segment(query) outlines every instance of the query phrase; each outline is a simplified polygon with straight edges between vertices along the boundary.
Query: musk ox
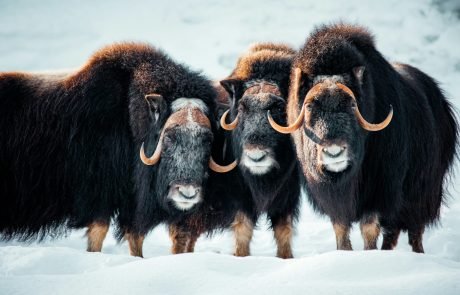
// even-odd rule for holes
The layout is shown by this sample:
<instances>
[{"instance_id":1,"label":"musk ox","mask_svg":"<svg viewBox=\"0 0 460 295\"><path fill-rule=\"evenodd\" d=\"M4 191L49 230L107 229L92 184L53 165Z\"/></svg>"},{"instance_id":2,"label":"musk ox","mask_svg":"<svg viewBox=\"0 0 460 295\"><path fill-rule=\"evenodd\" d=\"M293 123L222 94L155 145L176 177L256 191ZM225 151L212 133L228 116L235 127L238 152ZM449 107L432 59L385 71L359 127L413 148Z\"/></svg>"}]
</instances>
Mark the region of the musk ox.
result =
<instances>
[{"instance_id":1,"label":"musk ox","mask_svg":"<svg viewBox=\"0 0 460 295\"><path fill-rule=\"evenodd\" d=\"M268 109L278 121L286 121L286 100L288 93L290 68L295 51L286 45L267 43L253 45L249 51L240 57L234 70L230 76L220 83L226 89L229 108L221 117L221 126L226 130L220 140L225 156L213 155L221 161L226 162L230 159L239 159L239 168L227 174L211 174L207 190L205 206L189 217L171 226L170 232L173 243L173 254L192 250L198 235L204 232L210 233L217 229L232 228L235 236L235 256L246 256L250 254L250 244L254 226L262 213L266 213L271 223L277 245L277 256L283 258L292 258L291 242L293 231L293 225L298 215L300 188L295 153L289 136L277 133L270 126L265 115ZM227 123L226 117L230 117L231 123Z\"/></svg>"},{"instance_id":2,"label":"musk ox","mask_svg":"<svg viewBox=\"0 0 460 295\"><path fill-rule=\"evenodd\" d=\"M68 228L88 227L88 251L100 251L112 217L116 217L120 237L127 235L132 255L141 255L139 246L142 235L133 235L131 231L157 220L164 210L179 212L190 209L202 200L200 191L205 182L209 163L211 168L221 172L226 168L217 165L210 157L214 125L215 92L209 81L203 76L172 60L162 52L146 44L127 43L109 46L96 52L82 68L73 73L54 75L19 73L0 73L0 217L0 231L3 239L17 238L23 240L40 239L49 234L58 235ZM137 208L142 216L132 217ZM153 153L151 157L144 156L144 142L147 155Z\"/></svg>"},{"instance_id":3,"label":"musk ox","mask_svg":"<svg viewBox=\"0 0 460 295\"><path fill-rule=\"evenodd\" d=\"M434 80L419 70L408 65L388 63L375 47L374 39L365 28L341 23L317 28L309 37L295 59L291 76L292 80L288 105L288 127L282 127L270 118L273 127L283 133L291 133L305 180L305 186L309 200L316 211L326 215L331 219L336 236L338 249L352 250L348 232L352 222L359 221L366 249L375 249L380 229L378 220L383 229L383 249L393 249L396 245L400 230L408 231L410 244L414 252L423 252L422 237L425 227L438 221L440 207L444 200L443 184L456 153L458 127L451 106ZM374 125L368 122L381 122Z\"/></svg>"}]
</instances>

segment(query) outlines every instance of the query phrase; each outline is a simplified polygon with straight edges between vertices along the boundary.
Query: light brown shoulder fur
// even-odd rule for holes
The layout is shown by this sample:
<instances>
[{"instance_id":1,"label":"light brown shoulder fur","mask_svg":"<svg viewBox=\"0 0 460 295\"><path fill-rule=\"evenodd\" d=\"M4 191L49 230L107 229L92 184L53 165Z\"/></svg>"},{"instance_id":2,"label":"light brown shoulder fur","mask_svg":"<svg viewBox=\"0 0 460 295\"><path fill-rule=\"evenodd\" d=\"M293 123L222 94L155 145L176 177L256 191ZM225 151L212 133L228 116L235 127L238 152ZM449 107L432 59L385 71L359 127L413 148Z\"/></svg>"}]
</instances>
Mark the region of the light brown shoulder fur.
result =
<instances>
[{"instance_id":1,"label":"light brown shoulder fur","mask_svg":"<svg viewBox=\"0 0 460 295\"><path fill-rule=\"evenodd\" d=\"M248 52L255 52L265 50L269 50L279 52L283 52L287 54L291 54L292 55L296 53L296 51L290 46L286 44L280 43L262 42L260 43L255 43L250 46Z\"/></svg>"},{"instance_id":2,"label":"light brown shoulder fur","mask_svg":"<svg viewBox=\"0 0 460 295\"><path fill-rule=\"evenodd\" d=\"M248 79L253 73L255 64L258 63L281 61L279 62L288 61L293 59L295 53L294 49L285 44L265 43L257 43L252 45L251 45L247 53L243 54L238 60L237 64L231 76L232 78L236 78L244 80Z\"/></svg>"}]
</instances>

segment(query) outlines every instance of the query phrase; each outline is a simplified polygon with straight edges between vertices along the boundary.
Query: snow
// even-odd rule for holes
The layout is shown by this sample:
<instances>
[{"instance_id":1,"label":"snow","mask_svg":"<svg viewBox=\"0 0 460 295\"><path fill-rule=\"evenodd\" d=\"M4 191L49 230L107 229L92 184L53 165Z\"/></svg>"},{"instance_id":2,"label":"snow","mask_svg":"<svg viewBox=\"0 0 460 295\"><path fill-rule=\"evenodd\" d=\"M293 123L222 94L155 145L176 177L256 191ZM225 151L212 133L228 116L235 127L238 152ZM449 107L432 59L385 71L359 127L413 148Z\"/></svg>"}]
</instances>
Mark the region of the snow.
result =
<instances>
[{"instance_id":1,"label":"snow","mask_svg":"<svg viewBox=\"0 0 460 295\"><path fill-rule=\"evenodd\" d=\"M2 288L9 290L18 290L17 285L33 285L33 294L93 294L97 293L120 294L128 292L133 294L242 294L270 293L275 294L289 294L303 290L313 294L356 294L373 292L371 294L406 294L410 293L427 294L436 294L443 285L443 294L454 294L458 286L451 282L458 279L458 265L450 261L442 260L430 255L410 255L396 251L392 253L372 251L363 255L359 252L344 253L340 251L335 251L291 260L271 259L260 257L237 258L230 256L211 253L190 254L163 256L148 259L130 258L121 255L85 254L81 251L65 248L37 248L30 250L7 252L27 261L28 268L21 263L11 263L19 268L18 272L9 273L1 278ZM65 265L70 256L75 264L66 269ZM369 272L375 276L375 280L369 280ZM42 266L53 263L53 269Z\"/></svg>"},{"instance_id":2,"label":"snow","mask_svg":"<svg viewBox=\"0 0 460 295\"><path fill-rule=\"evenodd\" d=\"M304 203L293 246L295 259L285 260L275 258L275 243L265 221L261 220L253 238L251 258L232 257L232 235L228 232L211 239L200 237L194 254L169 255L170 242L164 227L158 227L146 238L144 250L145 259L129 257L126 243L117 245L112 236L108 236L102 253L85 253L84 230L76 231L63 238L36 243L0 242L0 294L268 294L302 293L321 294L460 294L460 201L457 188L460 181L458 174L451 179L449 206L442 208L441 225L426 231L424 238L425 255L413 254L407 244L407 234L402 234L396 251L362 251L363 244L357 225L352 233L353 252L335 251L335 238L329 220L314 214L308 205ZM0 71L38 71L74 68L84 63L88 56L98 48L111 42L126 40L149 42L163 49L176 59L217 79L227 75L241 52L255 41L283 41L299 48L315 25L343 19L368 26L376 36L378 48L389 59L415 65L438 80L456 107L460 109L460 5L457 0L315 1L223 1L211 0L189 1L62 1L54 0L32 1L0 1Z\"/></svg>"}]
</instances>

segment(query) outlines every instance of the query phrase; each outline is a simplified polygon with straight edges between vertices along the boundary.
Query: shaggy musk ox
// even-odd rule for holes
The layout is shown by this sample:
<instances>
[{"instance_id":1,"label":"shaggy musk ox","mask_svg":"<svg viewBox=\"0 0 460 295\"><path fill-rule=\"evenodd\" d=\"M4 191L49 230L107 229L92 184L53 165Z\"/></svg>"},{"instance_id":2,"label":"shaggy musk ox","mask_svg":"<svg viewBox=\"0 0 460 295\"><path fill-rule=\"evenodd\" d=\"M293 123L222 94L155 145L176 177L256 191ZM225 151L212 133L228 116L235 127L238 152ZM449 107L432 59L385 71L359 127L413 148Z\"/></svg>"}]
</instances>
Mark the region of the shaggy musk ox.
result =
<instances>
[{"instance_id":1,"label":"shaggy musk ox","mask_svg":"<svg viewBox=\"0 0 460 295\"><path fill-rule=\"evenodd\" d=\"M414 252L423 252L422 237L425 226L432 224L439 218L439 209L444 200L443 183L456 154L457 134L457 125L452 108L433 79L415 68L404 64L389 64L375 48L373 37L362 27L341 24L319 27L313 32L297 55L293 65L288 111L289 127L282 127L271 120L272 126L283 133L292 133L297 153L306 182L306 191L315 210L330 217L335 231L338 249L352 250L348 232L352 222L360 220L365 249L375 249L380 229L378 221L383 228L383 249L393 249L396 245L400 230L408 231L410 244ZM375 125L368 122L380 122Z\"/></svg>"},{"instance_id":2,"label":"shaggy musk ox","mask_svg":"<svg viewBox=\"0 0 460 295\"><path fill-rule=\"evenodd\" d=\"M58 75L15 73L0 74L0 204L0 231L3 239L17 238L24 240L60 233L68 227L77 228L88 226L88 251L100 251L112 216L116 216L120 236L127 235L132 255L141 255L140 244L146 229L170 215L179 215L201 201L209 163L217 171L225 170L210 159L214 125L215 92L209 81L200 74L174 62L163 53L148 45L127 43L109 46L95 53L81 69L73 73ZM145 154L154 154L149 158Z\"/></svg>"},{"instance_id":3,"label":"shaggy musk ox","mask_svg":"<svg viewBox=\"0 0 460 295\"><path fill-rule=\"evenodd\" d=\"M235 69L229 77L220 83L228 92L226 97L230 110L225 112L221 119L221 126L228 131L221 130L224 134L220 141L226 156L219 161L239 159L239 168L227 174L212 174L208 183L205 206L195 214L171 226L170 231L173 242L173 254L192 250L197 237L203 232L212 233L215 229L233 228L236 244L235 255L246 256L250 254L250 244L254 226L262 213L267 213L272 225L278 249L277 257L292 258L291 242L293 224L297 217L300 194L300 187L294 149L289 136L277 133L270 126L266 117L267 110L271 110L274 117L280 121L286 121L286 100L288 93L290 68L295 51L287 46L278 44L264 43L255 45L239 59ZM230 123L225 122L227 117Z\"/></svg>"}]
</instances>

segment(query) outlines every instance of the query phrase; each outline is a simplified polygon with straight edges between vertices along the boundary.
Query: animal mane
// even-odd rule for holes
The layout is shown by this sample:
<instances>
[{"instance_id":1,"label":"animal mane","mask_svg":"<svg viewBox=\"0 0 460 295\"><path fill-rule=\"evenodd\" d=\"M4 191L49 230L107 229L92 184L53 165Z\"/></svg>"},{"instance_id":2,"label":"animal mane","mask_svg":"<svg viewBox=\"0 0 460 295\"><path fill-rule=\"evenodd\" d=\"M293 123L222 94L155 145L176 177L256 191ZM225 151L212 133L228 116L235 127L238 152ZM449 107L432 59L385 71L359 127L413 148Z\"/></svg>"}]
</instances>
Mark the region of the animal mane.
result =
<instances>
[{"instance_id":1,"label":"animal mane","mask_svg":"<svg viewBox=\"0 0 460 295\"><path fill-rule=\"evenodd\" d=\"M350 71L352 68L363 64L365 55L370 52L375 52L374 36L364 27L339 22L331 25L324 25L316 27L307 39L295 60L295 67L300 67L303 73L307 74L308 76L342 74Z\"/></svg>"},{"instance_id":2,"label":"animal mane","mask_svg":"<svg viewBox=\"0 0 460 295\"><path fill-rule=\"evenodd\" d=\"M285 44L265 43L257 43L250 46L249 50L238 59L236 66L229 78L238 79L243 81L258 80L267 80L276 83L282 90L283 94L287 96L289 82L288 75L286 75L290 68L296 52L293 48Z\"/></svg>"}]
</instances>

